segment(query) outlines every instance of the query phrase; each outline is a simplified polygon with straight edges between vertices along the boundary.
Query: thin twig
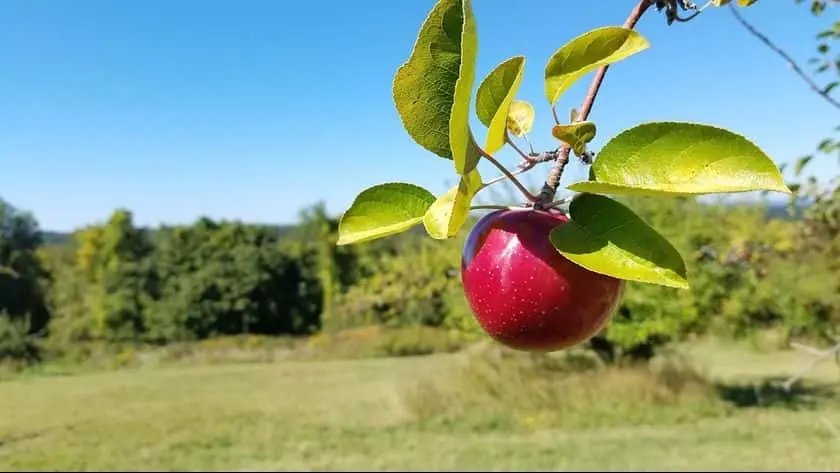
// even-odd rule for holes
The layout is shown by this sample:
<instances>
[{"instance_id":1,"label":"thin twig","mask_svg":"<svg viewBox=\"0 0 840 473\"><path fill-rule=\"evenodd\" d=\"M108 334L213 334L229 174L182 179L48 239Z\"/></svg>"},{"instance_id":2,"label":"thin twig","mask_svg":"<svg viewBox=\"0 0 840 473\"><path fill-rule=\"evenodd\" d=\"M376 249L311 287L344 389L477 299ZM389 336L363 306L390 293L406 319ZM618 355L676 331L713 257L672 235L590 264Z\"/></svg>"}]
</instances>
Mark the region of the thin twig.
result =
<instances>
[{"instance_id":1,"label":"thin twig","mask_svg":"<svg viewBox=\"0 0 840 473\"><path fill-rule=\"evenodd\" d=\"M532 143L529 138L527 133L523 133L523 137L526 142L528 145L531 152L531 153L535 153L535 151Z\"/></svg>"},{"instance_id":2,"label":"thin twig","mask_svg":"<svg viewBox=\"0 0 840 473\"><path fill-rule=\"evenodd\" d=\"M515 176L515 175L499 162L490 154L483 150L480 150L481 155L499 169L504 174L506 178L510 180L526 198L529 202L535 202L538 198L526 189ZM519 174L526 171L526 169L522 169L515 171ZM484 184L482 187L483 188L490 184Z\"/></svg>"},{"instance_id":3,"label":"thin twig","mask_svg":"<svg viewBox=\"0 0 840 473\"><path fill-rule=\"evenodd\" d=\"M546 181L541 191L537 202L542 202L546 203L551 201L556 193L563 171L569 160L571 149L568 145L564 144ZM609 66L609 64L600 68L596 73L591 84L584 101L577 115L577 121L583 121L587 120L604 79ZM625 22L624 27L628 29L633 29L636 25L642 16L652 4L651 0L640 0Z\"/></svg>"},{"instance_id":4,"label":"thin twig","mask_svg":"<svg viewBox=\"0 0 840 473\"><path fill-rule=\"evenodd\" d=\"M787 391L790 391L794 384L801 380L803 378L809 373L818 367L820 363L840 352L840 342L830 349L822 351L813 361L798 373L786 380L781 386ZM820 351L815 348L810 351Z\"/></svg>"},{"instance_id":5,"label":"thin twig","mask_svg":"<svg viewBox=\"0 0 840 473\"><path fill-rule=\"evenodd\" d=\"M488 181L482 184L481 189L505 180L509 179L509 176L505 174L506 175L499 176ZM514 171L511 171L510 174L514 176L522 174L527 171L534 167L533 165L529 167L523 167Z\"/></svg>"},{"instance_id":6,"label":"thin twig","mask_svg":"<svg viewBox=\"0 0 840 473\"><path fill-rule=\"evenodd\" d=\"M526 161L530 161L530 157L517 146L511 138L509 134L506 131L505 138L506 142Z\"/></svg>"},{"instance_id":7,"label":"thin twig","mask_svg":"<svg viewBox=\"0 0 840 473\"><path fill-rule=\"evenodd\" d=\"M821 356L825 354L825 350L821 350L816 348L794 342L791 342L791 347L795 349L814 356Z\"/></svg>"},{"instance_id":8,"label":"thin twig","mask_svg":"<svg viewBox=\"0 0 840 473\"><path fill-rule=\"evenodd\" d=\"M790 68L803 80L804 80L813 91L835 107L840 109L840 103L832 97L823 89L818 86L801 68L792 57L774 43L766 36L760 32L748 22L742 16L734 5L729 3L730 10L734 16L745 29L785 60Z\"/></svg>"}]
</instances>

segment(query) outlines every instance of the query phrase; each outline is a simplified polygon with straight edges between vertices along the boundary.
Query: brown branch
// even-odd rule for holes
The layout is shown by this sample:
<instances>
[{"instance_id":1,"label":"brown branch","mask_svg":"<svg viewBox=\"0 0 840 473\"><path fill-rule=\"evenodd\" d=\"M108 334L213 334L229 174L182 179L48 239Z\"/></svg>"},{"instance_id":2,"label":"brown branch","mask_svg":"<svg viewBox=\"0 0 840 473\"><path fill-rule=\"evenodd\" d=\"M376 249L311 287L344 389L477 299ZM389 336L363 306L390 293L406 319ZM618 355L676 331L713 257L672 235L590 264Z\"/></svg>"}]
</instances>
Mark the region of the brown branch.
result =
<instances>
[{"instance_id":1,"label":"brown branch","mask_svg":"<svg viewBox=\"0 0 840 473\"><path fill-rule=\"evenodd\" d=\"M801 68L792 57L774 43L766 36L760 32L743 18L734 5L729 3L730 10L739 23L749 32L786 61L788 65L801 79L805 81L812 90L836 108L840 109L840 103L832 97L823 89L818 86Z\"/></svg>"},{"instance_id":2,"label":"brown branch","mask_svg":"<svg viewBox=\"0 0 840 473\"><path fill-rule=\"evenodd\" d=\"M529 169L520 169L514 173L510 171L490 154L480 148L479 150L482 156L489 161L503 173L504 177L510 180L526 198L530 202L535 202L538 198L526 189L521 182L515 177L515 173L518 174L526 171ZM492 183L485 183L480 190L491 184Z\"/></svg>"},{"instance_id":3,"label":"brown branch","mask_svg":"<svg viewBox=\"0 0 840 473\"><path fill-rule=\"evenodd\" d=\"M540 193L538 202L542 204L546 204L552 201L559 185L560 179L569 160L571 148L564 143L550 173ZM609 66L605 65L598 70L595 75L582 105L576 118L577 122L587 120L591 111ZM623 26L628 29L633 29L643 15L648 9L653 4L651 0L640 0L628 17Z\"/></svg>"}]
</instances>

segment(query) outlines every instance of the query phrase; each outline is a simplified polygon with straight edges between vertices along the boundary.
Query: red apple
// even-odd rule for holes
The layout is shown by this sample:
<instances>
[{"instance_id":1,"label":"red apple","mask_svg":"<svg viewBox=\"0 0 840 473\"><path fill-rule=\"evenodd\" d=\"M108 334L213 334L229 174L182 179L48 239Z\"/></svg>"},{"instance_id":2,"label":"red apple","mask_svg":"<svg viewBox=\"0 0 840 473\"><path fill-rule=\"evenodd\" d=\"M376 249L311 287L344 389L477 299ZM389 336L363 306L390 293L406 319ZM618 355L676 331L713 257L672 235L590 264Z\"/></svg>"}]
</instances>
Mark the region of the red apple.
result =
<instances>
[{"instance_id":1,"label":"red apple","mask_svg":"<svg viewBox=\"0 0 840 473\"><path fill-rule=\"evenodd\" d=\"M482 217L468 234L462 257L461 274L467 300L481 327L495 340L511 348L527 351L555 351L567 348L585 341L599 332L606 324L610 316L617 308L623 292L624 281L590 271L572 262L560 254L548 239L552 229L567 222L569 218L558 211L524 209L520 210L499 210Z\"/></svg>"}]
</instances>

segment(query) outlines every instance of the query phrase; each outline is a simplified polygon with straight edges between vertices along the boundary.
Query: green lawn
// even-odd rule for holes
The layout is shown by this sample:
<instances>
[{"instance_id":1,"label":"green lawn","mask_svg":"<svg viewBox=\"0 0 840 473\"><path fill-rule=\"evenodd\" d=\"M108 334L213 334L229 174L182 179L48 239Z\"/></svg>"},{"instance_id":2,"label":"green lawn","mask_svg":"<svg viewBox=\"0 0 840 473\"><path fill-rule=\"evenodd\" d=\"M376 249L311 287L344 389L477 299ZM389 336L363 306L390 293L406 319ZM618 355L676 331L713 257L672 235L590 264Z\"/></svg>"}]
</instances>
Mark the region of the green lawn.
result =
<instances>
[{"instance_id":1,"label":"green lawn","mask_svg":"<svg viewBox=\"0 0 840 473\"><path fill-rule=\"evenodd\" d=\"M61 376L21 376L0 382L0 470L229 470L238 471L293 470L477 470L728 470L837 471L840 467L840 431L840 402L827 398L815 409L757 408L741 409L733 416L667 426L622 426L584 430L542 429L476 429L414 423L400 399L407 382L426 376L442 377L457 355L417 358L346 361L284 361L275 363L153 368ZM729 379L786 374L808 361L807 357L789 353L765 355L702 347L696 350L715 377ZM824 381L836 379L838 368L829 362L814 374Z\"/></svg>"}]
</instances>

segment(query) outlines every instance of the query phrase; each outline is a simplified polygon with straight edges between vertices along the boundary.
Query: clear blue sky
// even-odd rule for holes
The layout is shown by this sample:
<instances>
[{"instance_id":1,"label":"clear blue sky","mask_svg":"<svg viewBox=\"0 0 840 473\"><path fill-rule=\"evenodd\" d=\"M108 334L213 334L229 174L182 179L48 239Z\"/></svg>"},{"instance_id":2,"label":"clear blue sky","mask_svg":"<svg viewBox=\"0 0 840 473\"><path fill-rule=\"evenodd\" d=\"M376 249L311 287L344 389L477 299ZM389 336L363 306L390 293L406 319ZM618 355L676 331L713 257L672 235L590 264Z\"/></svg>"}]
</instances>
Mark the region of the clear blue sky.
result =
<instances>
[{"instance_id":1,"label":"clear blue sky","mask_svg":"<svg viewBox=\"0 0 840 473\"><path fill-rule=\"evenodd\" d=\"M295 222L300 208L323 199L332 213L343 211L362 188L384 181L409 181L441 193L454 182L452 165L415 145L402 128L391 99L391 83L396 69L407 57L432 0L392 0L299 2L272 0L187 0L171 1L54 0L3 2L0 12L0 197L35 214L44 229L65 230L105 219L118 205L130 208L141 225L190 222L200 215L257 222ZM717 124L747 135L781 163L807 153L837 124L837 112L808 90L780 60L737 25L727 9L711 9L695 22L667 27L660 14L651 13L638 25L653 47L611 69L592 116L600 128L594 147L620 130L646 120L691 120ZM525 80L519 96L536 104L535 143L547 149L555 145L548 133L551 121L542 86L542 72L549 55L564 42L594 27L622 23L633 1L541 0L474 0L479 35L478 79L499 62L517 53L527 56ZM816 19L792 0L764 0L744 12L750 20L803 61L811 55L816 29L834 18ZM578 105L588 84L588 77L561 99L561 112ZM812 170L836 172L837 166L826 158ZM581 168L572 168L563 183L584 177ZM548 169L542 166L528 182L537 185ZM511 153L499 155L508 164L516 163ZM496 175L482 164L485 177Z\"/></svg>"}]
</instances>

